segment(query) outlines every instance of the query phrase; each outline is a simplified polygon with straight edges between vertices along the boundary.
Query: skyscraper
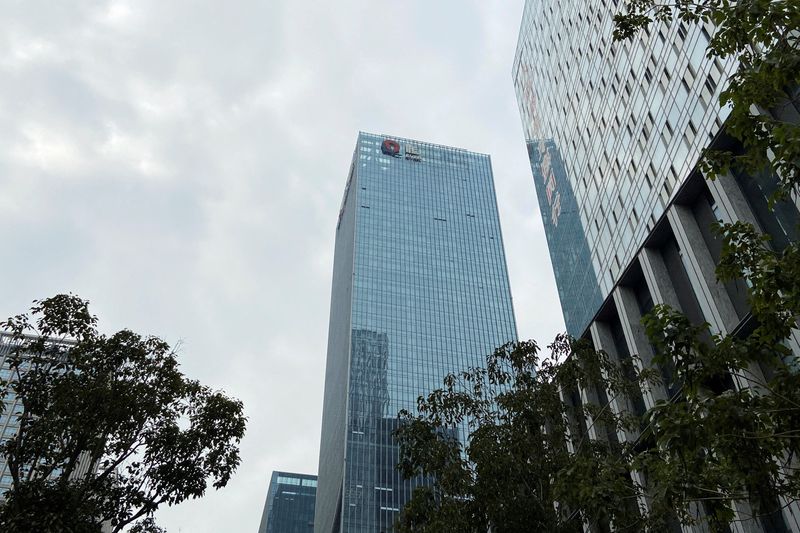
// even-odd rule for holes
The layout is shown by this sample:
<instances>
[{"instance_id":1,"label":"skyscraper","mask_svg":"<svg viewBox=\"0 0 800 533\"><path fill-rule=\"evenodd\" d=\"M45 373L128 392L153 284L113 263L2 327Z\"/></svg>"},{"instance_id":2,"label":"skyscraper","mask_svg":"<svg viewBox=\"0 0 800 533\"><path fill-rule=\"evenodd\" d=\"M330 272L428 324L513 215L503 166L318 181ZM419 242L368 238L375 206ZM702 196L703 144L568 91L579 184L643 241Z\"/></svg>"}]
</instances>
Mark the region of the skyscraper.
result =
<instances>
[{"instance_id":1,"label":"skyscraper","mask_svg":"<svg viewBox=\"0 0 800 533\"><path fill-rule=\"evenodd\" d=\"M714 28L676 21L670 25L656 25L628 42L613 42L613 17L622 6L605 0L526 1L513 68L513 78L552 259L568 332L580 337L662 213L679 185L690 173L702 152L724 122L728 110L719 108L718 99L724 79L733 67L733 62L707 58L704 53ZM563 252L569 249L575 260Z\"/></svg>"},{"instance_id":2,"label":"skyscraper","mask_svg":"<svg viewBox=\"0 0 800 533\"><path fill-rule=\"evenodd\" d=\"M654 365L655 352L640 321L656 304L666 304L684 314L694 325L707 324L712 333L746 335L754 328L744 281L719 283L714 270L721 257L722 241L711 229L712 222L745 221L771 237L770 245L779 250L798 239L798 198L769 209L768 199L776 189L776 178L765 171L753 177L736 168L707 182L697 164L703 149L742 150L724 131L727 109L719 107L718 96L735 64L704 55L714 28L676 20L669 24L656 24L628 42L612 41L613 17L622 3L603 0L526 0L514 64L513 77L540 206L568 333L586 339L620 365L637 355L636 364L660 370L664 381L625 397L613 397L580 385L566 394L573 402L607 406L617 415L627 411L641 415L660 401L680 400L680 388L667 366ZM756 516L747 500L737 500L732 505L735 518L729 529L737 532L800 531L800 507L796 502L776 501L775 512ZM574 420L591 439L635 442L641 436L635 429L608 436L578 417ZM674 520L670 531L699 532L708 530L702 519L710 511L702 501L693 503L698 524L681 526ZM795 101L785 120L799 120L800 108ZM800 338L796 335L786 343L800 357ZM753 368L755 379L763 384L769 369ZM642 472L632 472L635 483L647 487L647 479ZM750 384L732 379L731 387L748 388ZM642 498L640 509L650 504Z\"/></svg>"},{"instance_id":3,"label":"skyscraper","mask_svg":"<svg viewBox=\"0 0 800 533\"><path fill-rule=\"evenodd\" d=\"M552 139L537 141L527 141L527 147L547 240L566 326L570 331L574 331L591 318L592 311L602 300L596 274L592 266L589 246L581 223L579 206L570 184L560 152Z\"/></svg>"},{"instance_id":4,"label":"skyscraper","mask_svg":"<svg viewBox=\"0 0 800 533\"><path fill-rule=\"evenodd\" d=\"M25 352L19 354L15 353L23 346L24 341L8 332L0 331L0 391L6 392L4 397L0 398L1 405L0 414L0 444L12 438L19 432L20 426L19 416L23 408L22 400L15 395L14 385L18 370L23 376L29 367L29 363L25 361ZM4 500L4 494L12 488L12 475L9 465L4 456L0 456L0 500ZM89 464L82 456L77 467L70 478L74 479L86 475L94 466ZM74 343L68 340L60 339L47 339L56 348L62 350L68 350ZM23 360L17 369L12 367L12 360L18 355L22 356ZM24 336L24 340L33 340L37 337Z\"/></svg>"},{"instance_id":5,"label":"skyscraper","mask_svg":"<svg viewBox=\"0 0 800 533\"><path fill-rule=\"evenodd\" d=\"M14 436L20 427L17 414L21 409L21 403L11 392L2 399L3 403L0 418L0 443ZM0 391L13 378L14 374L9 361L16 345L12 335L0 331ZM2 495L12 487L12 477L7 462L4 457L0 457L0 499L4 499Z\"/></svg>"},{"instance_id":6,"label":"skyscraper","mask_svg":"<svg viewBox=\"0 0 800 533\"><path fill-rule=\"evenodd\" d=\"M314 512L317 482L317 476L273 471L258 533L311 533L313 529Z\"/></svg>"},{"instance_id":7,"label":"skyscraper","mask_svg":"<svg viewBox=\"0 0 800 533\"><path fill-rule=\"evenodd\" d=\"M415 409L417 397L439 387L446 373L485 363L485 356L501 345L517 338L489 156L454 148L382 135L359 133L337 224L315 527L317 533L374 533L390 530L416 482L404 481L395 468L399 454L392 438L399 409Z\"/></svg>"}]
</instances>

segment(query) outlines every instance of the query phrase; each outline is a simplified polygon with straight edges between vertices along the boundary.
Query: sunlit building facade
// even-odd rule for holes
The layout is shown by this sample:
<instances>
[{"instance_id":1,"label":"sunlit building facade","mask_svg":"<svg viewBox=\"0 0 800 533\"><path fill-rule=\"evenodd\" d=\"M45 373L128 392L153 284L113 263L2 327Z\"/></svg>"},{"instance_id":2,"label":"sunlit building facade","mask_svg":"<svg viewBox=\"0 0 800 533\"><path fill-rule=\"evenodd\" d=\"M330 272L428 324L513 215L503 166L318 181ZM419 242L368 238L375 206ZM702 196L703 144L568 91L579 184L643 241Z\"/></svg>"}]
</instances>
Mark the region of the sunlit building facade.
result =
<instances>
[{"instance_id":1,"label":"sunlit building facade","mask_svg":"<svg viewBox=\"0 0 800 533\"><path fill-rule=\"evenodd\" d=\"M414 486L425 480L403 480L396 468L399 455L392 436L400 409L415 410L417 397L441 386L446 374L472 366L484 366L486 357L497 347L517 338L489 155L397 137L360 133L352 162L337 225L315 527L316 533L374 533L390 531Z\"/></svg>"}]
</instances>

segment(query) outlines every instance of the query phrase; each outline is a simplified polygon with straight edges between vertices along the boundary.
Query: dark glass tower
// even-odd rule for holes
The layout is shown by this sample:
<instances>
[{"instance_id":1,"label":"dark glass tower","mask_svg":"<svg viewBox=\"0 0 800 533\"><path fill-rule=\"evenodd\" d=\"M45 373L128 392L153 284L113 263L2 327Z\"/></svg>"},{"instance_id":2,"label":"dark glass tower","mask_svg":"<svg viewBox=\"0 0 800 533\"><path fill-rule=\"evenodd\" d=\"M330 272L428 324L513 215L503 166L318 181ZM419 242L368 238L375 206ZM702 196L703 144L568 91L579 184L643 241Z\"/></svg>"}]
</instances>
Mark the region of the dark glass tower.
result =
<instances>
[{"instance_id":1,"label":"dark glass tower","mask_svg":"<svg viewBox=\"0 0 800 533\"><path fill-rule=\"evenodd\" d=\"M274 471L272 475L260 526L259 533L311 533L313 529L314 512L317 483L317 476Z\"/></svg>"},{"instance_id":2,"label":"dark glass tower","mask_svg":"<svg viewBox=\"0 0 800 533\"><path fill-rule=\"evenodd\" d=\"M439 387L446 373L485 363L485 356L504 343L517 338L489 156L454 148L382 135L360 133L337 225L315 527L317 533L377 533L390 531L415 482L402 480L395 468L398 456L392 437L399 409L415 409L417 397Z\"/></svg>"}]
</instances>

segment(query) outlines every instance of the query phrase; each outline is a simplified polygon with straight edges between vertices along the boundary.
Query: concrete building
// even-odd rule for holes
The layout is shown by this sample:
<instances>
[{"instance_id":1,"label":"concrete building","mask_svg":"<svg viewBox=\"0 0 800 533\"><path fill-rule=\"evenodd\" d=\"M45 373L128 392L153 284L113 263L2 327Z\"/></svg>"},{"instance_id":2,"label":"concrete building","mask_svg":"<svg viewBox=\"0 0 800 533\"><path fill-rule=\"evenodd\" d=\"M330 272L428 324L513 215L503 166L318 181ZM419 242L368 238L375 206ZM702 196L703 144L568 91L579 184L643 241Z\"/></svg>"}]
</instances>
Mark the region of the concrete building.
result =
<instances>
[{"instance_id":1,"label":"concrete building","mask_svg":"<svg viewBox=\"0 0 800 533\"><path fill-rule=\"evenodd\" d=\"M797 211L773 212L765 208L771 182L757 178L726 176L710 183L695 171L685 180L617 280L610 294L603 302L583 336L619 363L637 353L644 366L653 366L654 351L646 336L641 319L654 305L664 303L680 311L696 324L708 322L713 333L746 335L754 326L747 302L744 281L722 283L716 280L715 269L721 253L721 241L710 229L715 220L727 222L743 220L772 235L774 245L779 248L789 238L797 239L790 221L800 222ZM736 521L730 526L733 533L785 531L800 532L800 506L786 502L780 516L766 516L753 519L753 512L745 502L735 505ZM615 414L630 409L640 414L654 406L657 401L677 397L679 392L667 369L660 367L665 385L643 390L639 397L609 403ZM572 396L587 402L593 402L592 390L576 390ZM800 356L800 339L796 336L790 342L796 356ZM618 440L637 440L637 434L617 435ZM706 531L702 526L682 528L687 532ZM591 438L604 438L589 428L584 428ZM763 381L766 368L753 368ZM748 384L734 380L734 387L744 387ZM644 477L638 481L646 486ZM787 229L773 232L776 227ZM697 512L702 515L703 509L698 507Z\"/></svg>"},{"instance_id":2,"label":"concrete building","mask_svg":"<svg viewBox=\"0 0 800 533\"><path fill-rule=\"evenodd\" d=\"M399 454L392 436L400 409L415 410L417 397L439 387L447 373L485 364L485 357L497 347L517 338L489 155L387 135L359 133L337 224L315 526L315 533L373 533L389 531L414 487L425 480L403 480L396 469Z\"/></svg>"}]
</instances>

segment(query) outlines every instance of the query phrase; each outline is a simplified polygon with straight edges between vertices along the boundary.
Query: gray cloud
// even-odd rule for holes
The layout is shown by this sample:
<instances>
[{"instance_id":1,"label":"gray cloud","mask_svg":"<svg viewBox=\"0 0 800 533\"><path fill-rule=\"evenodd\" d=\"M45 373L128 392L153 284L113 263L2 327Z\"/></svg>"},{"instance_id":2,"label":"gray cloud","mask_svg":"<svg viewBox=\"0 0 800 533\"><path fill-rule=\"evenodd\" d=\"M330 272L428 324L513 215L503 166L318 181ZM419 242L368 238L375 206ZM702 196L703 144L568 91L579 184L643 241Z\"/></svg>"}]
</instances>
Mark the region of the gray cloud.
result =
<instances>
[{"instance_id":1,"label":"gray cloud","mask_svg":"<svg viewBox=\"0 0 800 533\"><path fill-rule=\"evenodd\" d=\"M270 472L274 469L316 472L335 221L358 129L379 131L491 153L520 335L547 341L563 327L509 75L523 2L498 4L483 2L288 2L89 1L68 3L27 1L7 2L0 24L0 203L0 227L4 228L1 317L20 312L35 298L70 290L90 299L105 331L127 327L181 342L184 372L243 399L250 419L240 471L226 489L158 513L160 522L174 532L255 531L259 520Z\"/></svg>"}]
</instances>

